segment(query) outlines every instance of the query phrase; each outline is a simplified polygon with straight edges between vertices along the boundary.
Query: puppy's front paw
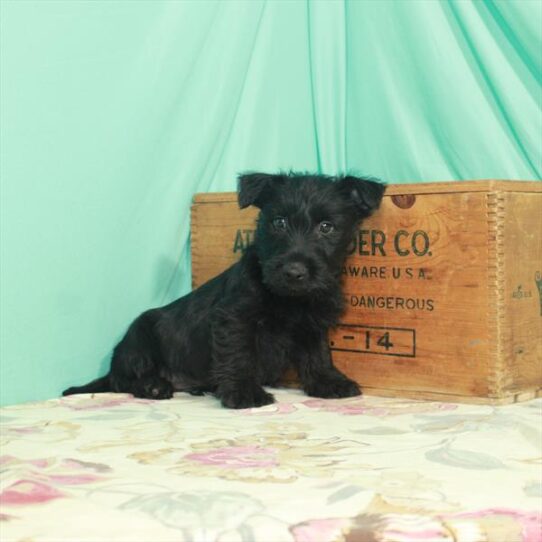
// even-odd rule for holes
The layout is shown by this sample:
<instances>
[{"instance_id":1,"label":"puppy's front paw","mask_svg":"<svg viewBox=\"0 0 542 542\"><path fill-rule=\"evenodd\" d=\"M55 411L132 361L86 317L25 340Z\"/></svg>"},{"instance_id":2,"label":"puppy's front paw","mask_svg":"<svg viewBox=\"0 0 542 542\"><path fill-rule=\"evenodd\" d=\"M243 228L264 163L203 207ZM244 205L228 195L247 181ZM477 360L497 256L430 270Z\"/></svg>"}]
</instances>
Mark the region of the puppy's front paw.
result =
<instances>
[{"instance_id":1,"label":"puppy's front paw","mask_svg":"<svg viewBox=\"0 0 542 542\"><path fill-rule=\"evenodd\" d=\"M265 391L262 387L256 384L249 385L245 385L233 388L218 390L217 394L220 399L223 406L227 408L238 409L251 408L264 406L275 402L274 396Z\"/></svg>"},{"instance_id":2,"label":"puppy's front paw","mask_svg":"<svg viewBox=\"0 0 542 542\"><path fill-rule=\"evenodd\" d=\"M342 398L358 396L362 394L359 385L352 381L346 378L344 379L333 379L315 382L306 388L306 393L310 396L322 398Z\"/></svg>"}]
</instances>

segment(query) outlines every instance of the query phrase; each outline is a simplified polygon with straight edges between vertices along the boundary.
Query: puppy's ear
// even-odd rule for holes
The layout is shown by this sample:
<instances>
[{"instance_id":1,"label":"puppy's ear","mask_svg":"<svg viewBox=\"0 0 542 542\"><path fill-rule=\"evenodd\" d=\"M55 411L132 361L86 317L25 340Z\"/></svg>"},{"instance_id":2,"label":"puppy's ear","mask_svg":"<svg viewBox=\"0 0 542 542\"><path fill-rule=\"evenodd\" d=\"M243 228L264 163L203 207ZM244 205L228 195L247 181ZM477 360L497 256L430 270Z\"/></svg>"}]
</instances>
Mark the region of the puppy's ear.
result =
<instances>
[{"instance_id":1,"label":"puppy's ear","mask_svg":"<svg viewBox=\"0 0 542 542\"><path fill-rule=\"evenodd\" d=\"M365 218L371 215L379 207L387 185L372 179L363 178L352 176L346 176L338 179L338 189L347 197L348 197L358 210L359 218Z\"/></svg>"},{"instance_id":2,"label":"puppy's ear","mask_svg":"<svg viewBox=\"0 0 542 542\"><path fill-rule=\"evenodd\" d=\"M238 176L238 199L239 207L243 209L251 205L261 208L265 199L273 185L283 179L281 175L277 175L262 173L245 173Z\"/></svg>"}]
</instances>

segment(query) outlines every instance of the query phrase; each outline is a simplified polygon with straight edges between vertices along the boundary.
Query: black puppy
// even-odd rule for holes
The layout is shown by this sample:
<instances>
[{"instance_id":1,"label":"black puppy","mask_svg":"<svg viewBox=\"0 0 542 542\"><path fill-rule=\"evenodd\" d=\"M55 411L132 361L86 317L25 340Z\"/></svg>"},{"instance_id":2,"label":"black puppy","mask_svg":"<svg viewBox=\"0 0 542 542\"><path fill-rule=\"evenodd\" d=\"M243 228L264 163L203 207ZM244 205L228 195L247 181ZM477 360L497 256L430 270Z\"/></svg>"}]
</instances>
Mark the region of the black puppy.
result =
<instances>
[{"instance_id":1,"label":"black puppy","mask_svg":"<svg viewBox=\"0 0 542 542\"><path fill-rule=\"evenodd\" d=\"M384 185L374 181L350 176L334 178L320 175L251 173L240 176L238 198L241 209L253 205L261 209L254 243L247 248L240 261L196 290L164 307L146 311L135 320L114 350L109 374L86 385L67 389L64 394L113 391L131 393L139 398L169 399L175 391L188 391L194 394L213 392L227 408L256 407L272 403L274 399L262 386L275 386L289 366L297 370L302 387L308 395L327 398L351 397L360 394L359 386L333 367L327 337L328 329L337 324L344 307L341 285L342 267L348 247L359 222L378 208L385 189Z\"/></svg>"}]
</instances>

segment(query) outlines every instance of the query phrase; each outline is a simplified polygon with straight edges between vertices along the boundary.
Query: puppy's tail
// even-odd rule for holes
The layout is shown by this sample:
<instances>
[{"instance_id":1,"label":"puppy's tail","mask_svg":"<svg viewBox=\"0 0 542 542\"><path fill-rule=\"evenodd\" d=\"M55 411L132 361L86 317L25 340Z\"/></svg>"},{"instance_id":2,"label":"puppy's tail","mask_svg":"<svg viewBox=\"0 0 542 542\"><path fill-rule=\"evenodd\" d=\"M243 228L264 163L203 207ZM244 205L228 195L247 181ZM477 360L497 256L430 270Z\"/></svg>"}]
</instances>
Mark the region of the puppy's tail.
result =
<instances>
[{"instance_id":1,"label":"puppy's tail","mask_svg":"<svg viewBox=\"0 0 542 542\"><path fill-rule=\"evenodd\" d=\"M106 392L113 391L111 387L109 379L109 375L96 379L85 385L81 386L71 387L63 391L62 394L64 396L76 394L87 393L102 393Z\"/></svg>"}]
</instances>

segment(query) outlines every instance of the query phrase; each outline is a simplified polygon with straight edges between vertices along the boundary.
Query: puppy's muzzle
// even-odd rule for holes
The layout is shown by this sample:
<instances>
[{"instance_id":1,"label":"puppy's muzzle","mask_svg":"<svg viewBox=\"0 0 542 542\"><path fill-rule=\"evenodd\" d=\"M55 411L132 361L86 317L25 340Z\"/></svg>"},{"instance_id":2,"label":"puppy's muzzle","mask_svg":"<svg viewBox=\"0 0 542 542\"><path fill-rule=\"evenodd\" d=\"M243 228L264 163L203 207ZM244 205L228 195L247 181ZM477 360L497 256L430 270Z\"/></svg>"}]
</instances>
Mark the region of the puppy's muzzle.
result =
<instances>
[{"instance_id":1,"label":"puppy's muzzle","mask_svg":"<svg viewBox=\"0 0 542 542\"><path fill-rule=\"evenodd\" d=\"M300 262L293 262L284 265L283 269L283 273L288 282L293 285L300 285L304 283L307 279L309 275L309 271L306 265Z\"/></svg>"}]
</instances>

